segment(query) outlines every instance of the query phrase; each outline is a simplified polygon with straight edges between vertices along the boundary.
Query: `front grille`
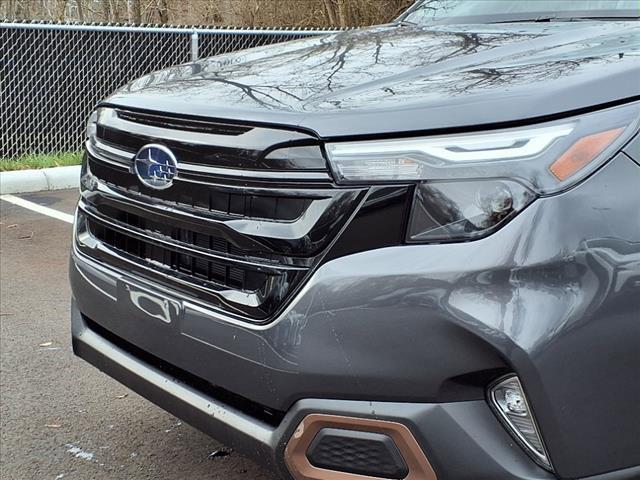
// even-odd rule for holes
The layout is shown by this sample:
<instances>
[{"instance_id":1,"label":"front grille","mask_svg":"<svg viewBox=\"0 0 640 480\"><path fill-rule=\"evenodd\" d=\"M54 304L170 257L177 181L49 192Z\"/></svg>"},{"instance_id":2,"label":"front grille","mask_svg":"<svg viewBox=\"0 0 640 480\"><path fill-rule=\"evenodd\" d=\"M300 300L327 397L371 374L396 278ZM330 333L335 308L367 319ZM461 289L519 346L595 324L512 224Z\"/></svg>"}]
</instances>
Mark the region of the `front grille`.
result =
<instances>
[{"instance_id":1,"label":"front grille","mask_svg":"<svg viewBox=\"0 0 640 480\"><path fill-rule=\"evenodd\" d=\"M196 210L198 215L205 215L209 213L256 219L287 221L293 221L300 217L309 206L312 198L279 196L266 190L258 194L252 194L243 189L225 189L221 185L215 188L205 183L177 183L171 189L152 191L142 185L135 175L122 175L122 172L112 168L92 158L90 165L92 173L108 184L124 189L130 193L140 195L140 198L149 203L156 199L166 201L173 205Z\"/></svg>"},{"instance_id":2,"label":"front grille","mask_svg":"<svg viewBox=\"0 0 640 480\"><path fill-rule=\"evenodd\" d=\"M200 233L187 229L177 228L165 222L156 221L106 205L96 207L97 211L108 217L123 223L133 228L143 230L150 233L154 233L166 239L186 244L226 255L234 255L240 257L245 256L246 252L222 237ZM138 255L143 257L143 252Z\"/></svg>"},{"instance_id":3,"label":"front grille","mask_svg":"<svg viewBox=\"0 0 640 480\"><path fill-rule=\"evenodd\" d=\"M133 237L110 228L90 218L88 222L89 232L97 239L125 253L168 269L172 269L215 284L245 291L256 291L264 284L266 276L257 272L248 272L242 269L203 259L189 254L179 253L155 244ZM191 243L205 249L211 248L214 237L201 235L186 231L180 231L184 234L189 234ZM218 250L227 248L226 242L219 242Z\"/></svg>"},{"instance_id":4,"label":"front grille","mask_svg":"<svg viewBox=\"0 0 640 480\"><path fill-rule=\"evenodd\" d=\"M132 156L122 155L116 163L113 156L102 156L99 150L89 148L86 158L76 235L78 251L102 262L164 284L246 321L262 322L274 317L302 285L342 229L364 194L362 189L340 189L318 176L306 181L296 175L299 164L289 161L290 171L281 171L281 178L268 177L246 180L241 169L254 164L254 173L269 168L267 156L277 148L283 139L288 147L300 141L305 147L317 141L307 135L254 126L239 127L231 133L211 132L218 126L206 121L187 121L155 115L119 111L104 126L103 132L118 131L108 139L111 152L126 152L130 145L118 145L115 141L137 135L161 144L170 145L179 162L179 174L171 187L165 190L154 190L142 184L134 173ZM214 173L186 174L180 171L181 162L186 159L203 163L213 168ZM201 130L207 129L198 145L180 141L181 131L188 130L191 141ZM242 168L222 177L215 174L217 166L227 168L231 163ZM165 142L163 134L171 138L171 142ZM213 138L224 145L211 144ZM274 143L266 141L271 133Z\"/></svg>"}]
</instances>

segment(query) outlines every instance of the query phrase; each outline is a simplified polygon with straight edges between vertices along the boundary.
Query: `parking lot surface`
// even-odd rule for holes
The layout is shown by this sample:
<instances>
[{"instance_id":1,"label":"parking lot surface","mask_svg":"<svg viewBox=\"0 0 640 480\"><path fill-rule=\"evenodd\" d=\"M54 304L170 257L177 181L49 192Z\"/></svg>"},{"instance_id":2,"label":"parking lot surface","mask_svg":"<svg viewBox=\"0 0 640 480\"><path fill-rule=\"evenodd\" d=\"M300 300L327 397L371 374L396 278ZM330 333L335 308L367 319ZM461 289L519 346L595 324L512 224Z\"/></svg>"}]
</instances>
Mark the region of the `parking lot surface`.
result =
<instances>
[{"instance_id":1,"label":"parking lot surface","mask_svg":"<svg viewBox=\"0 0 640 480\"><path fill-rule=\"evenodd\" d=\"M0 479L170 479L271 480L272 476L238 454L220 455L221 444L160 409L73 355L70 342L69 310L70 292L67 278L71 231L70 224L0 200ZM20 197L68 214L73 213L77 197L77 190L22 195Z\"/></svg>"}]
</instances>

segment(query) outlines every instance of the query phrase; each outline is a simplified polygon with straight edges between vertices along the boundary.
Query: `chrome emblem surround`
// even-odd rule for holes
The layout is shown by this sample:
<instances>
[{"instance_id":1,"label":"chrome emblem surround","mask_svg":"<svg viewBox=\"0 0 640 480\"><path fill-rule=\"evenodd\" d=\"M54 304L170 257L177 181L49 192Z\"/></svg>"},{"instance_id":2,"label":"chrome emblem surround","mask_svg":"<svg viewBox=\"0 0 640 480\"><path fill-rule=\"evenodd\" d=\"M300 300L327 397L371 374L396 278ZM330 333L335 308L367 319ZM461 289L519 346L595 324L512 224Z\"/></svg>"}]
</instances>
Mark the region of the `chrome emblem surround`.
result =
<instances>
[{"instance_id":1,"label":"chrome emblem surround","mask_svg":"<svg viewBox=\"0 0 640 480\"><path fill-rule=\"evenodd\" d=\"M157 144L147 144L138 151L134 158L134 170L141 183L150 188L158 190L166 189L172 186L173 182L177 175L178 166L177 161L172 151L163 145Z\"/></svg>"}]
</instances>

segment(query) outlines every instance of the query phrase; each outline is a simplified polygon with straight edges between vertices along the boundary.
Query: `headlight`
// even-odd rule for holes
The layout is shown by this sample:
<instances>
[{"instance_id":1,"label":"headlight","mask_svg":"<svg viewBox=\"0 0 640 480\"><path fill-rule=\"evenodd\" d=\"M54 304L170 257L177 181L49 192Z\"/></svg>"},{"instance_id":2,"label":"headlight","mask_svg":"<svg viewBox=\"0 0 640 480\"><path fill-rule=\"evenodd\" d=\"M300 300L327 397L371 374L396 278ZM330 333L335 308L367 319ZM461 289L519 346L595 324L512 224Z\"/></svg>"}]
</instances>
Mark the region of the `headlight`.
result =
<instances>
[{"instance_id":1,"label":"headlight","mask_svg":"<svg viewBox=\"0 0 640 480\"><path fill-rule=\"evenodd\" d=\"M87 122L86 129L86 139L90 144L91 146L95 146L98 136L100 126L105 124L110 118L115 118L117 114L116 110L112 108L100 107L92 112Z\"/></svg>"},{"instance_id":2,"label":"headlight","mask_svg":"<svg viewBox=\"0 0 640 480\"><path fill-rule=\"evenodd\" d=\"M568 188L583 179L614 155L637 130L640 119L640 102L533 126L474 133L387 140L331 143L325 146L334 176L339 184L400 183L417 182L414 205L409 225L407 241L449 241L471 239L487 235L527 206L536 196L553 194Z\"/></svg>"},{"instance_id":3,"label":"headlight","mask_svg":"<svg viewBox=\"0 0 640 480\"><path fill-rule=\"evenodd\" d=\"M97 148L98 125L101 115L103 115L106 110L105 108L98 108L91 113L87 122L86 129L86 140L89 146L93 148ZM86 155L85 155L82 162L80 184L80 190L93 190L96 185L96 181L89 169Z\"/></svg>"},{"instance_id":4,"label":"headlight","mask_svg":"<svg viewBox=\"0 0 640 480\"><path fill-rule=\"evenodd\" d=\"M502 179L486 180L420 183L416 188L407 235L407 242L442 242L474 239L491 233L508 221L535 199L535 193L516 181Z\"/></svg>"},{"instance_id":5,"label":"headlight","mask_svg":"<svg viewBox=\"0 0 640 480\"><path fill-rule=\"evenodd\" d=\"M92 143L94 142L97 136L97 132L99 112L102 109L97 109L92 112L87 122L86 131L86 139Z\"/></svg>"}]
</instances>

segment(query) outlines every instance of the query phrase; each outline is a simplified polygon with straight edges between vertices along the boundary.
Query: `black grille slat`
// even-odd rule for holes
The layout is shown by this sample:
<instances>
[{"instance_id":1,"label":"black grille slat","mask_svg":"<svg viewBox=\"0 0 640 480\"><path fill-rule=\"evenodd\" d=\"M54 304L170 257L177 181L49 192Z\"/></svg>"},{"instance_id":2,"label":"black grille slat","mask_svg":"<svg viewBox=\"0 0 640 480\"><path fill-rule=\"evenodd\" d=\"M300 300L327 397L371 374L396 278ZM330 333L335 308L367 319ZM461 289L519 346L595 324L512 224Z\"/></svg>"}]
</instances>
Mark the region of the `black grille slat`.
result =
<instances>
[{"instance_id":1,"label":"black grille slat","mask_svg":"<svg viewBox=\"0 0 640 480\"><path fill-rule=\"evenodd\" d=\"M237 136L252 130L252 128L243 126L200 120L192 120L152 114L125 111L119 110L117 114L119 118L141 124L146 125L163 128L212 134Z\"/></svg>"},{"instance_id":2,"label":"black grille slat","mask_svg":"<svg viewBox=\"0 0 640 480\"><path fill-rule=\"evenodd\" d=\"M88 222L91 233L99 240L132 256L155 262L162 265L168 269L174 269L174 264L171 259L173 252L171 250L122 233L106 226L97 221L90 218ZM233 267L185 254L177 253L177 269L186 274L223 286L239 290L246 290L245 279L247 274L244 268ZM259 288L269 275L259 272L251 272L254 290ZM147 251L146 255L140 253Z\"/></svg>"},{"instance_id":3,"label":"black grille slat","mask_svg":"<svg viewBox=\"0 0 640 480\"><path fill-rule=\"evenodd\" d=\"M162 223L146 218L106 205L100 205L95 210L105 217L146 232L160 236L183 244L197 247L207 251L245 260L250 260L254 259L261 262L274 262L269 255L263 255L259 258L248 255L246 251L241 248L236 246L221 236L209 235L202 233L174 227L167 223ZM139 257L143 257L143 253L139 253Z\"/></svg>"}]
</instances>

